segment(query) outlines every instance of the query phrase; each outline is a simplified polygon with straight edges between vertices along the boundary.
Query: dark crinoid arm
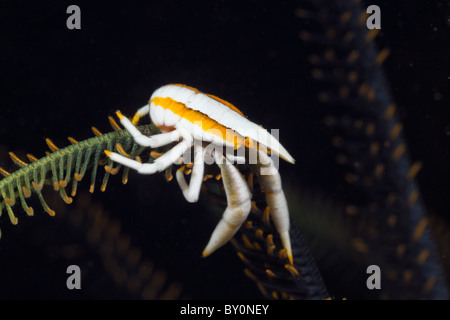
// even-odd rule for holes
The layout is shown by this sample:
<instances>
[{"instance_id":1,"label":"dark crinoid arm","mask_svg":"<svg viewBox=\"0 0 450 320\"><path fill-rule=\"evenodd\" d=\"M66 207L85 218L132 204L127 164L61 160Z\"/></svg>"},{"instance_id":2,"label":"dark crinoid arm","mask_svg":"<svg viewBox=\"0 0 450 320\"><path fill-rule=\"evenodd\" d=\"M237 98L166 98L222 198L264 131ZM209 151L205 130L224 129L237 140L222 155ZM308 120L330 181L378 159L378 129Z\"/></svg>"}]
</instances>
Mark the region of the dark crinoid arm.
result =
<instances>
[{"instance_id":1,"label":"dark crinoid arm","mask_svg":"<svg viewBox=\"0 0 450 320\"><path fill-rule=\"evenodd\" d=\"M257 173L260 168L256 165L242 165L238 167L247 182L252 194L252 208L247 220L235 235L231 242L238 256L245 266L244 271L245 275L255 282L256 286L264 296L270 299L302 300L321 299L328 299L329 295L319 270L305 240L293 221L291 221L290 234L293 258L293 264L289 262L286 251L270 215L270 210L264 193L261 188ZM214 179L206 180L204 189L209 196L215 208L225 208L227 203L225 193L220 182Z\"/></svg>"},{"instance_id":2,"label":"dark crinoid arm","mask_svg":"<svg viewBox=\"0 0 450 320\"><path fill-rule=\"evenodd\" d=\"M377 264L381 270L384 288L377 292L379 298L418 298L441 299L448 298L447 284L417 181L415 177L421 166L419 162L413 163L410 159L408 148L394 101L381 65L390 50L377 51L374 40L379 30L366 28L367 15L361 1L344 1L303 1L297 15L301 20L303 28L300 36L309 50L310 74L314 82L312 86L316 92L317 113L321 115L325 134L332 147L330 154L336 159L334 176L327 181L327 186L340 186L333 191L341 199L344 209L339 214L352 231L352 245L354 257L361 265Z\"/></svg>"}]
</instances>

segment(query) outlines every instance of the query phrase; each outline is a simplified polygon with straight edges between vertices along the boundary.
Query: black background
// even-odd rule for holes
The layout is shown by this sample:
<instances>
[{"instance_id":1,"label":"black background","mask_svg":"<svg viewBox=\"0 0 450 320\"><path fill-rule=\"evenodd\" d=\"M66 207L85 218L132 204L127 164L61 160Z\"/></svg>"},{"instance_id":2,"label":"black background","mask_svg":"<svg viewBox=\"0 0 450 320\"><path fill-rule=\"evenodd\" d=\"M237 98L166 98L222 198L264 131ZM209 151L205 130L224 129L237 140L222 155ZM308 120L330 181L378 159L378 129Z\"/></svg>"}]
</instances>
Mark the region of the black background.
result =
<instances>
[{"instance_id":1,"label":"black background","mask_svg":"<svg viewBox=\"0 0 450 320\"><path fill-rule=\"evenodd\" d=\"M300 23L295 15L296 3L292 1L203 1L130 1L121 3L48 1L44 2L2 1L0 7L0 165L8 170L13 168L7 156L7 150L22 155L28 152L41 157L46 149L44 139L49 137L59 146L67 145L67 135L80 140L92 136L90 127L95 126L104 132L110 131L107 117L117 109L130 116L147 101L153 90L166 83L183 83L227 100L240 108L251 120L268 128L280 128L280 140L298 162L293 166L282 162L280 170L286 187L302 188L333 196L332 187L326 182L330 161L327 157L326 146L316 144L323 128L308 119L316 110L308 91L310 76L306 70L304 43L299 39ZM390 47L391 54L385 64L386 75L395 101L398 105L412 159L423 161L423 168L418 178L428 210L448 218L450 186L450 91L448 2L444 1L371 1L382 8L382 30L377 39L378 47ZM199 256L218 218L204 213L204 203L192 205L185 202L175 182L167 183L162 176L142 177L132 173L128 185L123 187L118 178L112 178L106 193L96 192L90 201L101 204L112 217L121 221L124 231L133 235L133 241L157 267L166 270L171 280L183 283L185 296L199 299L262 298L252 281L243 276L242 265L229 245L205 260ZM119 288L102 273L101 263L93 251L68 258L61 254L62 248L78 245L85 237L57 220L37 211L36 217L28 218L17 208L18 226L10 227L6 214L1 217L2 237L0 244L0 298L139 298ZM65 267L69 264L83 265L89 289L73 292L65 289ZM72 3L81 7L81 30L68 30L66 9ZM79 188L87 190L87 182Z\"/></svg>"}]
</instances>

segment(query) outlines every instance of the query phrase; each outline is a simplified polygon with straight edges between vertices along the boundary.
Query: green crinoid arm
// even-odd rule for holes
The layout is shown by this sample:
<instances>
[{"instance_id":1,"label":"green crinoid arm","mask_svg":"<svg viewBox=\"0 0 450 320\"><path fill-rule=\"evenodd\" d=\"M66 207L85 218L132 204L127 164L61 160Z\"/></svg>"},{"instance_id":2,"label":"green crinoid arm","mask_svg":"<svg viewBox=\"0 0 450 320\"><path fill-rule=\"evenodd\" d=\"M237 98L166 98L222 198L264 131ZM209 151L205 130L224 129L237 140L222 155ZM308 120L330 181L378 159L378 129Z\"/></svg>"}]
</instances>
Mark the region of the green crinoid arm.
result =
<instances>
[{"instance_id":1,"label":"green crinoid arm","mask_svg":"<svg viewBox=\"0 0 450 320\"><path fill-rule=\"evenodd\" d=\"M14 205L19 201L23 210L30 216L34 214L33 208L29 206L26 201L33 193L36 193L42 207L51 217L56 213L48 206L42 194L43 185L52 185L54 189L66 203L72 203L72 197L76 195L78 182L90 171L90 192L94 192L98 166L104 166L105 171L102 182L101 191L105 190L108 179L111 174L117 174L120 168L117 163L113 168L113 162L103 154L107 150L121 153L134 159L143 152L144 147L136 145L127 130L118 130L103 134L97 133L97 136L78 142L70 138L72 144L64 148L59 149L48 139L47 143L53 152L40 159L36 159L32 156L27 156L32 162L28 164L20 159L12 153L10 153L13 162L22 168L10 173L0 167L0 172L4 177L0 182L0 217L5 208L12 224L17 224L18 220L13 211ZM152 125L144 125L137 128L149 134L156 134L159 130ZM122 179L123 183L127 182L129 169L124 167ZM68 195L66 189L71 184L71 189Z\"/></svg>"}]
</instances>

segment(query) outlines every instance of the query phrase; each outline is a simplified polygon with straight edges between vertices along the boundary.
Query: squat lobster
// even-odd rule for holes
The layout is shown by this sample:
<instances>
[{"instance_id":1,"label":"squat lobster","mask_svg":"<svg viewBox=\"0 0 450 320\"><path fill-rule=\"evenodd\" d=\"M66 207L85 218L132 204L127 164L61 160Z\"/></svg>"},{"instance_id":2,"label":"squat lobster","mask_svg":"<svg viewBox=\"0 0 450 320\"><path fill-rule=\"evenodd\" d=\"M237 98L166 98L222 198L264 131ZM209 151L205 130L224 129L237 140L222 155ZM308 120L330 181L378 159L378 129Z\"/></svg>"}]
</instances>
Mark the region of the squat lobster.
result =
<instances>
[{"instance_id":1,"label":"squat lobster","mask_svg":"<svg viewBox=\"0 0 450 320\"><path fill-rule=\"evenodd\" d=\"M104 151L112 160L135 170L142 174L151 174L162 171L179 160L182 155L193 147L194 157L191 179L188 186L181 167L176 173L176 179L187 201L197 202L203 180L204 164L208 156L212 157L215 163L220 167L227 199L227 207L203 252L203 256L207 256L230 240L245 221L251 209L251 194L246 182L238 170L231 162L245 160L245 157L234 156L234 151L243 147L256 151L257 159L260 169L266 169L267 174L259 174L262 189L266 194L266 198L275 227L279 233L288 258L292 264L293 259L289 234L289 214L278 171L267 154L268 149L290 163L296 162L293 158L269 132L249 120L233 105L215 96L203 93L191 87L178 84L169 84L158 89L153 93L148 104L139 109L131 121L118 111L116 113L125 129L131 134L137 144L154 148L177 142L174 147L151 163L142 163L113 152ZM153 124L163 132L149 137L142 134L135 126L144 114L149 114ZM205 147L204 142L208 142L213 149L208 151L208 146Z\"/></svg>"}]
</instances>

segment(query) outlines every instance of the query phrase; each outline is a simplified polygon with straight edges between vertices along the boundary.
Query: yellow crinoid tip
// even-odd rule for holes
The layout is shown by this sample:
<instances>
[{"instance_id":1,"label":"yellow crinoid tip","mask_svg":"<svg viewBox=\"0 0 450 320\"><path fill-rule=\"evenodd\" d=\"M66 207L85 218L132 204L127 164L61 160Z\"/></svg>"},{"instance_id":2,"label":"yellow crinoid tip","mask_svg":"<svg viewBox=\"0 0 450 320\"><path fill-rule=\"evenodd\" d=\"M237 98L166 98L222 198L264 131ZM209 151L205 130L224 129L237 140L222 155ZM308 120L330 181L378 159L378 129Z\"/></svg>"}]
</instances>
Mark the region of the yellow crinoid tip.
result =
<instances>
[{"instance_id":1,"label":"yellow crinoid tip","mask_svg":"<svg viewBox=\"0 0 450 320\"><path fill-rule=\"evenodd\" d=\"M119 119L120 120L125 117L118 109L116 112L116 114Z\"/></svg>"},{"instance_id":2,"label":"yellow crinoid tip","mask_svg":"<svg viewBox=\"0 0 450 320\"><path fill-rule=\"evenodd\" d=\"M104 150L104 153L109 157L111 157L112 153L112 152L108 150Z\"/></svg>"}]
</instances>

